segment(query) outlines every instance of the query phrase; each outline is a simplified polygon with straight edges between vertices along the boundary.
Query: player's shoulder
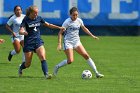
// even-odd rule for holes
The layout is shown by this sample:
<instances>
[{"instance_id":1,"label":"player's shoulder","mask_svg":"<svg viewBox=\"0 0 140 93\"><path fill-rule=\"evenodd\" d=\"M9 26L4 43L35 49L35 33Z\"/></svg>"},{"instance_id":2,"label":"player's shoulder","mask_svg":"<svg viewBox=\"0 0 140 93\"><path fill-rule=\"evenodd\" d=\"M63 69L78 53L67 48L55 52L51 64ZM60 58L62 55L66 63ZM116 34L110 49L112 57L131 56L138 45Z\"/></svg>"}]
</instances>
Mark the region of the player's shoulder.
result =
<instances>
[{"instance_id":1,"label":"player's shoulder","mask_svg":"<svg viewBox=\"0 0 140 93\"><path fill-rule=\"evenodd\" d=\"M29 21L29 17L25 15L23 18L24 23L25 22L28 22Z\"/></svg>"},{"instance_id":2,"label":"player's shoulder","mask_svg":"<svg viewBox=\"0 0 140 93\"><path fill-rule=\"evenodd\" d=\"M41 16L37 16L36 19L36 21L39 21L43 19L44 20Z\"/></svg>"},{"instance_id":3,"label":"player's shoulder","mask_svg":"<svg viewBox=\"0 0 140 93\"><path fill-rule=\"evenodd\" d=\"M24 20L28 20L28 16L24 16Z\"/></svg>"},{"instance_id":4,"label":"player's shoulder","mask_svg":"<svg viewBox=\"0 0 140 93\"><path fill-rule=\"evenodd\" d=\"M23 17L27 16L25 14L21 14L22 18Z\"/></svg>"},{"instance_id":5,"label":"player's shoulder","mask_svg":"<svg viewBox=\"0 0 140 93\"><path fill-rule=\"evenodd\" d=\"M82 22L82 19L81 18L77 18L78 21Z\"/></svg>"},{"instance_id":6,"label":"player's shoulder","mask_svg":"<svg viewBox=\"0 0 140 93\"><path fill-rule=\"evenodd\" d=\"M16 15L11 15L9 18L9 20L12 20L16 18Z\"/></svg>"},{"instance_id":7,"label":"player's shoulder","mask_svg":"<svg viewBox=\"0 0 140 93\"><path fill-rule=\"evenodd\" d=\"M65 23L69 23L71 20L71 18L67 18L64 22Z\"/></svg>"}]
</instances>

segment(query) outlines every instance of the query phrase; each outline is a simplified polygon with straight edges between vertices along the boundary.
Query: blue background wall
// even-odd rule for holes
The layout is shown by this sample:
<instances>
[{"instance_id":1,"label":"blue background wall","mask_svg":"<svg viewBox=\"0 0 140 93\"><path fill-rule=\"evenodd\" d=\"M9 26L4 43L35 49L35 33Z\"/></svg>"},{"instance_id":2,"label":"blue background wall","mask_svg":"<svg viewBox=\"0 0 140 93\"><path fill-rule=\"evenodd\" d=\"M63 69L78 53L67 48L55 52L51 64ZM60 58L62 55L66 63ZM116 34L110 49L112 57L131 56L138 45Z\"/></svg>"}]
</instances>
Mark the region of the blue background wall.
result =
<instances>
[{"instance_id":1,"label":"blue background wall","mask_svg":"<svg viewBox=\"0 0 140 93\"><path fill-rule=\"evenodd\" d=\"M69 17L69 9L73 6L74 6L78 7L79 11L79 17L83 20L85 25L92 31L96 34L99 35L139 35L140 17L140 0L0 0L0 26L1 24L0 29L1 29L0 34L7 34L8 30L6 33L4 26L6 23L10 15L13 14L13 9L15 5L19 5L22 7L23 11L24 14L25 12L27 7L28 7L31 5L37 5L39 9L39 15L41 15L46 21L54 24L61 25L64 21L65 19ZM45 29L47 28L42 28L42 30L47 30ZM50 33L46 32L49 34L53 34L54 33ZM82 31L80 34L84 34ZM46 29L48 30L50 30L50 29Z\"/></svg>"}]
</instances>

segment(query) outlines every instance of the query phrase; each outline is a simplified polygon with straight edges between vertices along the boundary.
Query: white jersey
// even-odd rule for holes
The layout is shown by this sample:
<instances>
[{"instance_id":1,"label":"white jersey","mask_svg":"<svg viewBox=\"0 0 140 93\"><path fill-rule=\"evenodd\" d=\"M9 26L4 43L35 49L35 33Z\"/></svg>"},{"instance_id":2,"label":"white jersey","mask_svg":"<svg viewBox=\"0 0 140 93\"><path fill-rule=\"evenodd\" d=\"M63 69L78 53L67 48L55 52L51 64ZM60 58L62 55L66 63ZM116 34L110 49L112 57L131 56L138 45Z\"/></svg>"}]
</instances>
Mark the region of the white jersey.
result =
<instances>
[{"instance_id":1,"label":"white jersey","mask_svg":"<svg viewBox=\"0 0 140 93\"><path fill-rule=\"evenodd\" d=\"M14 15L8 20L7 24L10 26L12 26L12 30L16 33L16 36L19 36L19 29L23 19L24 19L25 15L23 14L22 13L20 17L18 17L15 15Z\"/></svg>"},{"instance_id":2,"label":"white jersey","mask_svg":"<svg viewBox=\"0 0 140 93\"><path fill-rule=\"evenodd\" d=\"M64 40L65 44L67 42L76 42L80 40L79 33L79 31L80 27L84 25L82 20L79 18L78 18L74 21L71 20L71 18L67 18L62 25L62 27L65 27L66 29L66 31L64 33Z\"/></svg>"}]
</instances>

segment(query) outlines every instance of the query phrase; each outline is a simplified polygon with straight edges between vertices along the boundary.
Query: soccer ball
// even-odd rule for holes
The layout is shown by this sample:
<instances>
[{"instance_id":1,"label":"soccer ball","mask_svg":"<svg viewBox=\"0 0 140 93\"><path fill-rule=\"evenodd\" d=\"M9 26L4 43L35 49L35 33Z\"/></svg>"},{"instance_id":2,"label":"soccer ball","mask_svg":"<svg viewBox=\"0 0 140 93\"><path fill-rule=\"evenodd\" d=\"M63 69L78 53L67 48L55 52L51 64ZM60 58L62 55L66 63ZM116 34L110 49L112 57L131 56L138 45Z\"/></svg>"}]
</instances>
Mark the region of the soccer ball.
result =
<instances>
[{"instance_id":1,"label":"soccer ball","mask_svg":"<svg viewBox=\"0 0 140 93\"><path fill-rule=\"evenodd\" d=\"M92 78L92 72L91 74L90 70L84 70L82 73L82 79L88 79Z\"/></svg>"}]
</instances>

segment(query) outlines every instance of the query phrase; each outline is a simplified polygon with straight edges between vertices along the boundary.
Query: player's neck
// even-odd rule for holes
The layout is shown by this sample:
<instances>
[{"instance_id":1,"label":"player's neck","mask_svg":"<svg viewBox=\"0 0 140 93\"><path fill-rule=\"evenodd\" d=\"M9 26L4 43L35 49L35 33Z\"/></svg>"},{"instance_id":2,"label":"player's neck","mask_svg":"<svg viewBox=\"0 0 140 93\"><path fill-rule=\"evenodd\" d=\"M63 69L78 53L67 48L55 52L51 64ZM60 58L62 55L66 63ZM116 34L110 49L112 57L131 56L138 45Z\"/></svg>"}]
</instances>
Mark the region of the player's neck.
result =
<instances>
[{"instance_id":1,"label":"player's neck","mask_svg":"<svg viewBox=\"0 0 140 93\"><path fill-rule=\"evenodd\" d=\"M20 14L16 14L16 17L20 17L22 15Z\"/></svg>"},{"instance_id":2,"label":"player's neck","mask_svg":"<svg viewBox=\"0 0 140 93\"><path fill-rule=\"evenodd\" d=\"M70 17L72 21L76 21L76 19L74 19L71 17Z\"/></svg>"},{"instance_id":3,"label":"player's neck","mask_svg":"<svg viewBox=\"0 0 140 93\"><path fill-rule=\"evenodd\" d=\"M29 16L30 19L34 20L36 17Z\"/></svg>"}]
</instances>

